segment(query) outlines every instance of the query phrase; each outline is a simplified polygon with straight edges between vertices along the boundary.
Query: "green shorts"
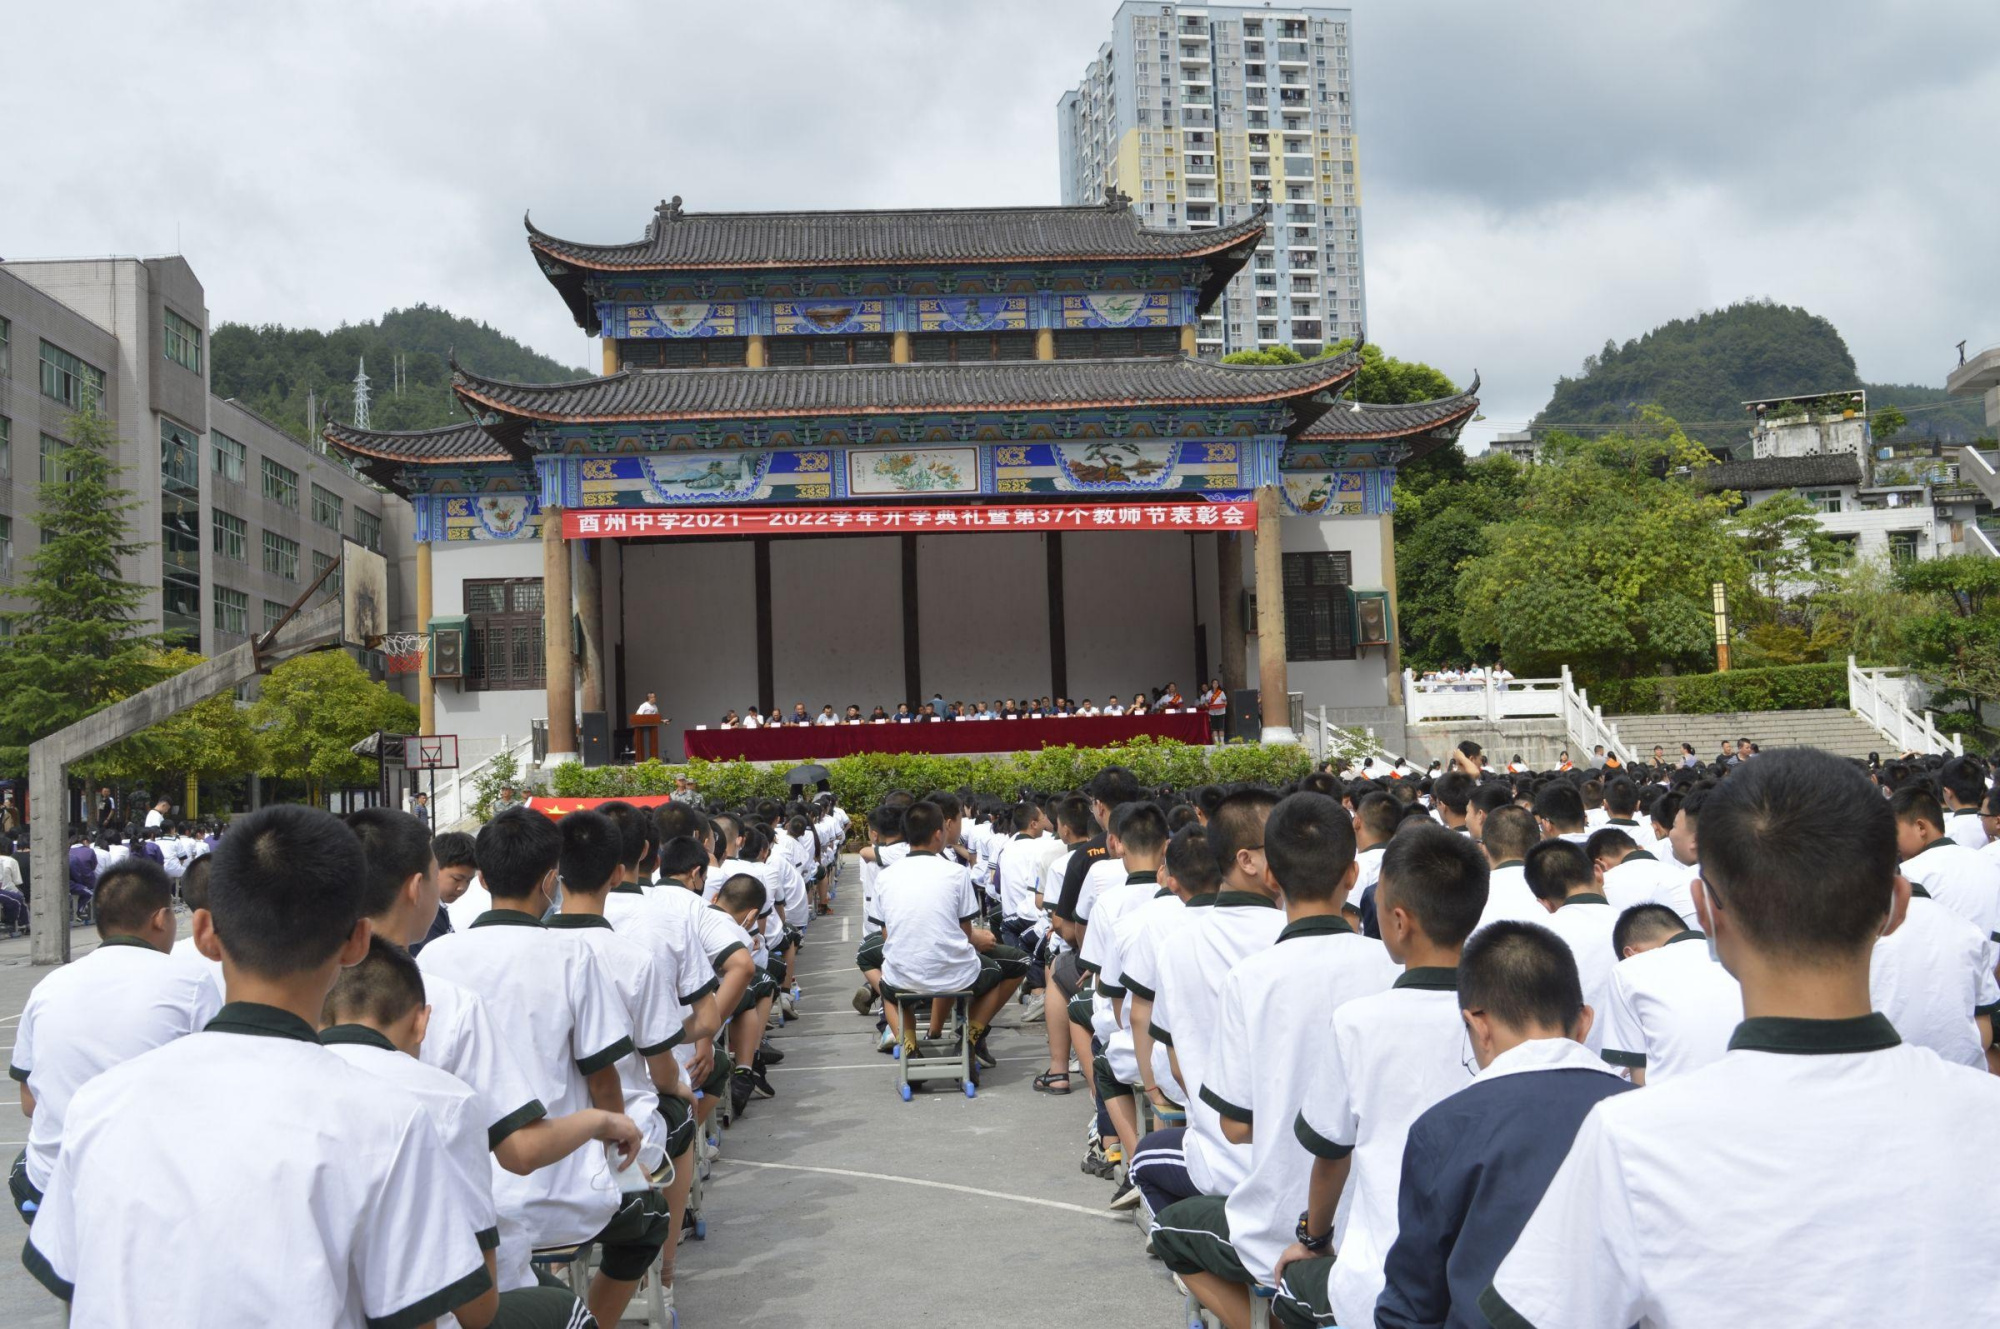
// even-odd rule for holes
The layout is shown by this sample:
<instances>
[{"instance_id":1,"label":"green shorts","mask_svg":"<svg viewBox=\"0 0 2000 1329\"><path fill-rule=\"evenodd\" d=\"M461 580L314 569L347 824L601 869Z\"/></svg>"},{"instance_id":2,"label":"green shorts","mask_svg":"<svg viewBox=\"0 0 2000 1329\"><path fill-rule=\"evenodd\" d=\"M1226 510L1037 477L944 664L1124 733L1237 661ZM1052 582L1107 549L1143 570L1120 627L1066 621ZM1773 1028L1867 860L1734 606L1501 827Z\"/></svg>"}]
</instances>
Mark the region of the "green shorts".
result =
<instances>
[{"instance_id":1,"label":"green shorts","mask_svg":"<svg viewBox=\"0 0 2000 1329\"><path fill-rule=\"evenodd\" d=\"M677 1158L688 1149L694 1138L696 1123L690 1104L677 1096L667 1095L661 1097L657 1110L667 1125L668 1131L665 1155L668 1159Z\"/></svg>"},{"instance_id":2,"label":"green shorts","mask_svg":"<svg viewBox=\"0 0 2000 1329\"><path fill-rule=\"evenodd\" d=\"M596 1322L587 1319L587 1313L567 1286L542 1286L503 1292L499 1296L497 1309L488 1329L570 1329L574 1325Z\"/></svg>"},{"instance_id":3,"label":"green shorts","mask_svg":"<svg viewBox=\"0 0 2000 1329\"><path fill-rule=\"evenodd\" d=\"M24 1222L32 1224L33 1218L43 1199L43 1194L28 1180L25 1169L25 1149L17 1157L10 1171L8 1182L11 1197Z\"/></svg>"},{"instance_id":4,"label":"green shorts","mask_svg":"<svg viewBox=\"0 0 2000 1329\"><path fill-rule=\"evenodd\" d=\"M1272 1318L1287 1329L1324 1329L1336 1323L1330 1304L1328 1285L1335 1262L1334 1256L1304 1258L1287 1266L1272 1305Z\"/></svg>"},{"instance_id":5,"label":"green shorts","mask_svg":"<svg viewBox=\"0 0 2000 1329\"><path fill-rule=\"evenodd\" d=\"M1091 1028L1094 1002L1094 984L1089 984L1080 990L1068 1003L1069 1021L1086 1029Z\"/></svg>"},{"instance_id":6,"label":"green shorts","mask_svg":"<svg viewBox=\"0 0 2000 1329\"><path fill-rule=\"evenodd\" d=\"M1206 1274L1249 1287L1257 1282L1242 1263L1231 1241L1226 1215L1226 1198L1218 1196L1198 1196L1172 1204L1157 1215L1151 1232L1154 1252L1169 1270L1179 1275Z\"/></svg>"},{"instance_id":7,"label":"green shorts","mask_svg":"<svg viewBox=\"0 0 2000 1329\"><path fill-rule=\"evenodd\" d=\"M760 973L747 987L742 998L732 1014L736 1016L741 1016L755 1009L761 1001L772 998L778 989L776 983L768 974Z\"/></svg>"},{"instance_id":8,"label":"green shorts","mask_svg":"<svg viewBox=\"0 0 2000 1329\"><path fill-rule=\"evenodd\" d=\"M666 1241L673 1235L671 1215L666 1198L658 1189L650 1188L625 1195L618 1210L594 1239L601 1253L600 1271L609 1279L631 1282L639 1280L658 1256Z\"/></svg>"},{"instance_id":9,"label":"green shorts","mask_svg":"<svg viewBox=\"0 0 2000 1329\"><path fill-rule=\"evenodd\" d=\"M1113 1098L1132 1098L1135 1094L1135 1087L1117 1080L1106 1056L1098 1054L1093 1061L1094 1077L1099 1099L1106 1100Z\"/></svg>"},{"instance_id":10,"label":"green shorts","mask_svg":"<svg viewBox=\"0 0 2000 1329\"><path fill-rule=\"evenodd\" d=\"M1000 961L982 954L980 974L967 990L974 999L985 996L1006 980L1007 976ZM880 985L882 995L885 1000L900 1001L939 994L922 993L898 988L884 980Z\"/></svg>"},{"instance_id":11,"label":"green shorts","mask_svg":"<svg viewBox=\"0 0 2000 1329\"><path fill-rule=\"evenodd\" d=\"M880 972L883 960L884 934L878 931L865 935L856 953L856 965L863 973Z\"/></svg>"},{"instance_id":12,"label":"green shorts","mask_svg":"<svg viewBox=\"0 0 2000 1329\"><path fill-rule=\"evenodd\" d=\"M711 1073L698 1087L701 1093L708 1096L718 1096L728 1087L730 1075L734 1068L733 1058L725 1051L717 1049L714 1054L714 1064Z\"/></svg>"}]
</instances>

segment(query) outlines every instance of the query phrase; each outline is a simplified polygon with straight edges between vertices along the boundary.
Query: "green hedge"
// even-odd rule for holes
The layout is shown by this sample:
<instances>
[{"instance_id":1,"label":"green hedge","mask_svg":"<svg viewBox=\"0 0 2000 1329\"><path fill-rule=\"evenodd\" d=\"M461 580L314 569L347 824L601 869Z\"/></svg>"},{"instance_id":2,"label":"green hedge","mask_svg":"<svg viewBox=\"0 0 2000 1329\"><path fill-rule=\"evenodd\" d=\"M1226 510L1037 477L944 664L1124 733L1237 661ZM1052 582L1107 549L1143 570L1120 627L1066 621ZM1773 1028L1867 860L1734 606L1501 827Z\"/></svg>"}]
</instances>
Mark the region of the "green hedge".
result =
<instances>
[{"instance_id":1,"label":"green hedge","mask_svg":"<svg viewBox=\"0 0 2000 1329\"><path fill-rule=\"evenodd\" d=\"M1721 673L1602 680L1588 688L1590 700L1607 714L1700 714L1842 708L1849 705L1845 664L1829 663L1742 669Z\"/></svg>"},{"instance_id":2,"label":"green hedge","mask_svg":"<svg viewBox=\"0 0 2000 1329\"><path fill-rule=\"evenodd\" d=\"M1117 764L1130 768L1142 784L1185 788L1205 783L1255 782L1275 786L1303 777L1311 768L1311 757L1303 746L1243 744L1210 749L1174 741L1141 738L1129 744L1101 748L1055 747L1000 756L979 757L868 753L825 762L833 791L843 807L860 814L875 807L886 793L899 788L918 794L969 787L982 794L1012 799L1023 787L1048 793L1079 789L1100 769ZM786 796L785 766L760 767L744 761L710 762L696 760L680 766L651 761L629 766L587 768L573 763L557 767L552 776L553 793L562 797L613 797L672 793L674 777L685 772L712 806L737 806L753 798Z\"/></svg>"}]
</instances>

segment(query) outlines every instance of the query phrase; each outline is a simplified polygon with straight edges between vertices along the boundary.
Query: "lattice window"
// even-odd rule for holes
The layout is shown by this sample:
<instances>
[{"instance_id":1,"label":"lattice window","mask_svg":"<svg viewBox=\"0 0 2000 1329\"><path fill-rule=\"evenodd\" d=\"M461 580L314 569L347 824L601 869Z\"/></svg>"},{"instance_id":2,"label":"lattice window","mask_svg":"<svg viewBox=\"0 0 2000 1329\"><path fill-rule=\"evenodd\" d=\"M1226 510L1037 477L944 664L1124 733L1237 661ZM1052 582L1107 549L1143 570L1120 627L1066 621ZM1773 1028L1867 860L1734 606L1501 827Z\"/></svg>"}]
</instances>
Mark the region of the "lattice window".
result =
<instances>
[{"instance_id":1,"label":"lattice window","mask_svg":"<svg viewBox=\"0 0 2000 1329\"><path fill-rule=\"evenodd\" d=\"M1286 658L1293 661L1348 660L1356 657L1352 610L1348 591L1352 578L1351 554L1344 552L1319 552L1311 553L1286 553L1282 556Z\"/></svg>"},{"instance_id":2,"label":"lattice window","mask_svg":"<svg viewBox=\"0 0 2000 1329\"><path fill-rule=\"evenodd\" d=\"M522 690L546 687L546 668L542 580L538 579L468 580L463 585L468 626L466 687L475 690Z\"/></svg>"}]
</instances>

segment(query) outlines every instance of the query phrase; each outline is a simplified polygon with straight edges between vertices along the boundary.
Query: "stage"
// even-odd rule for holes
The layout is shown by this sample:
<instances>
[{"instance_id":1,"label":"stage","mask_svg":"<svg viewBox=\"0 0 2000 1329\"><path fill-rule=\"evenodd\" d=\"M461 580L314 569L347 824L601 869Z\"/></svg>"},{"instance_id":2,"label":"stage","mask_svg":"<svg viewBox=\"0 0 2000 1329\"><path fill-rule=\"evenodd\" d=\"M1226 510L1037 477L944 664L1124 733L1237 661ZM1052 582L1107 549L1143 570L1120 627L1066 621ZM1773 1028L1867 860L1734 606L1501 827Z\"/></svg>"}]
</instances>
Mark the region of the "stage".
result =
<instances>
[{"instance_id":1,"label":"stage","mask_svg":"<svg viewBox=\"0 0 2000 1329\"><path fill-rule=\"evenodd\" d=\"M745 760L764 762L822 760L868 752L954 755L1038 750L1050 746L1102 747L1148 735L1202 746L1210 742L1207 713L1182 711L1138 716L1057 717L1040 719L865 724L815 727L795 726L748 729L690 729L684 735L686 758L712 761Z\"/></svg>"}]
</instances>

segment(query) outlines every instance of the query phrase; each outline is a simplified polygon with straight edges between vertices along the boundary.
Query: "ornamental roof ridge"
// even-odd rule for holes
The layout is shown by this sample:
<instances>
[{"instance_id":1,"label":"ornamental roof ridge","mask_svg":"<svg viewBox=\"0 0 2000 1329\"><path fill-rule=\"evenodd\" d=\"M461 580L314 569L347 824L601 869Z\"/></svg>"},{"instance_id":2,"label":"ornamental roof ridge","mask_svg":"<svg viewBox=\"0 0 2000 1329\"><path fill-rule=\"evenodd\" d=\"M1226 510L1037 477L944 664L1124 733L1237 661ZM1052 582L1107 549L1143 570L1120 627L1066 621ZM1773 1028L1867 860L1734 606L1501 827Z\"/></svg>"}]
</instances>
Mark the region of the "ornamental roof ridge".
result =
<instances>
[{"instance_id":1,"label":"ornamental roof ridge","mask_svg":"<svg viewBox=\"0 0 2000 1329\"><path fill-rule=\"evenodd\" d=\"M1448 428L1453 438L1478 410L1481 378L1476 369L1470 384L1463 392L1419 402L1395 404L1352 402L1337 402L1301 433L1300 441L1337 439L1345 441L1399 437L1420 433L1440 433Z\"/></svg>"}]
</instances>

